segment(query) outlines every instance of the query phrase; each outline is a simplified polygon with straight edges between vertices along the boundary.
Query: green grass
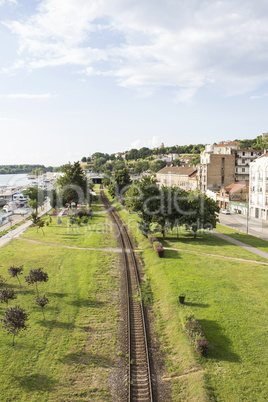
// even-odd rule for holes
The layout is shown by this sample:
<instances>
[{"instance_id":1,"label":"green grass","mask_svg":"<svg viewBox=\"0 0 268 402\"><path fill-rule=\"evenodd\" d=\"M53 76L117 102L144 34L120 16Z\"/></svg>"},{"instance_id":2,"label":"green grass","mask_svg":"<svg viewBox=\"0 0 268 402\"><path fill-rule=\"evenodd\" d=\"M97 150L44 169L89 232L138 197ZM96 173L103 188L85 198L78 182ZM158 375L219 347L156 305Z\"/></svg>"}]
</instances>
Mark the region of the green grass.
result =
<instances>
[{"instance_id":1,"label":"green grass","mask_svg":"<svg viewBox=\"0 0 268 402\"><path fill-rule=\"evenodd\" d=\"M209 233L202 234L195 241L190 233L181 232L179 239L169 234L163 243L165 247L179 248L185 251L165 250L165 258L159 259L149 243L136 229L137 215L130 214L121 209L120 214L132 229L132 234L142 251L141 255L144 265L145 276L150 285L152 295L156 326L162 349L165 353L169 379L172 385L174 401L189 400L205 401L209 400L226 401L266 401L268 396L267 373L267 341L265 335L267 327L267 267L260 264L235 261L218 257L202 256L199 252L268 262L256 255L220 239ZM189 314L194 314L210 344L209 358L198 357L195 353L184 328L185 319ZM181 305L178 300L180 293L186 294L186 305ZM187 250L196 251L196 254L187 253Z\"/></svg>"},{"instance_id":2,"label":"green grass","mask_svg":"<svg viewBox=\"0 0 268 402\"><path fill-rule=\"evenodd\" d=\"M49 226L43 227L44 235L41 229L34 227L29 228L21 237L37 240L43 242L58 244L69 246L86 248L89 247L95 248L116 247L117 243L112 237L113 231L110 220L103 210L100 203L93 204L93 215L92 219L89 219L88 223L80 226L76 225L71 226L69 217L61 217L62 222L61 226L57 224L57 217L52 217L52 223L48 217L44 219L49 222Z\"/></svg>"},{"instance_id":3,"label":"green grass","mask_svg":"<svg viewBox=\"0 0 268 402\"><path fill-rule=\"evenodd\" d=\"M111 400L107 384L109 372L114 363L117 332L118 302L118 274L115 264L117 255L98 251L76 250L30 243L17 239L1 249L0 260L0 274L7 279L5 286L14 288L18 293L18 299L10 302L9 307L19 305L29 313L29 328L14 339L16 345L12 348L12 337L0 327L0 341L1 347L0 362L1 378L0 389L1 401L84 401L93 400L100 401ZM36 294L35 287L27 285L24 278L30 270L42 266L49 276L49 281L39 285L39 293L48 297L50 302L45 308L45 321L40 307L35 304ZM24 274L21 278L22 289L15 278L10 278L7 272L10 265L24 265ZM46 238L52 238L56 235L57 226L45 227ZM0 313L1 317L6 308L5 304L0 304ZM35 233L38 240L36 229L31 229L33 239ZM105 243L100 238L99 247L103 247ZM83 244L83 239L76 244ZM90 246L90 239L86 242Z\"/></svg>"},{"instance_id":4,"label":"green grass","mask_svg":"<svg viewBox=\"0 0 268 402\"><path fill-rule=\"evenodd\" d=\"M268 242L262 239L253 236L230 228L219 224L217 224L217 226L216 230L219 232L229 236L235 239L255 247L266 252L268 252Z\"/></svg>"},{"instance_id":5,"label":"green grass","mask_svg":"<svg viewBox=\"0 0 268 402\"><path fill-rule=\"evenodd\" d=\"M158 259L153 250L149 249L143 252L146 276L150 279L157 315L158 330L162 337L162 342L169 358L170 364L169 371L171 376L178 376L197 364L192 362L193 357L206 371L206 387L210 392L210 397L218 401L230 401L246 400L255 401L266 400L268 389L265 371L268 353L265 332L267 325L267 267L255 264L225 260L218 258L209 259L204 256L166 250L164 259ZM201 325L205 335L211 345L208 359L194 357L185 347L187 339L184 335L182 319L188 311L192 311ZM177 392L176 396L190 398L189 390L184 388L182 381L173 380ZM182 293L186 293L186 306L178 304L178 296Z\"/></svg>"}]
</instances>

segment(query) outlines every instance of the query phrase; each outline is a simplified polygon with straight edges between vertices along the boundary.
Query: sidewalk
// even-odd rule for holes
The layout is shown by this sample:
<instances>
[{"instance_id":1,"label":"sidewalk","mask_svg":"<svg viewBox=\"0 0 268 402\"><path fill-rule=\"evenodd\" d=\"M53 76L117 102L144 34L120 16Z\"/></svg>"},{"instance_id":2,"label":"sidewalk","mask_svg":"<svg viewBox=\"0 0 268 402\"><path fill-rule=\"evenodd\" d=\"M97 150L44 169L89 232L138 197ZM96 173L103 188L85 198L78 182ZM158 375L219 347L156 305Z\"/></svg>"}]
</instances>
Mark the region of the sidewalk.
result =
<instances>
[{"instance_id":1,"label":"sidewalk","mask_svg":"<svg viewBox=\"0 0 268 402\"><path fill-rule=\"evenodd\" d=\"M19 227L11 231L6 235L1 238L0 239L0 247L1 247L7 244L25 230L32 224L32 220L28 220L20 225ZM45 215L50 211L51 207L49 202L48 201L45 205L43 211L42 208L39 214L39 217L43 217ZM8 223L8 225L7 229L11 228L10 227L10 223ZM25 215L22 219L22 220L25 219ZM4 227L6 225L5 223Z\"/></svg>"},{"instance_id":2,"label":"sidewalk","mask_svg":"<svg viewBox=\"0 0 268 402\"><path fill-rule=\"evenodd\" d=\"M224 234L222 234L214 230L211 232L218 237L223 239L231 243L241 247L251 252L264 258L268 260L268 253L257 248L242 242Z\"/></svg>"}]
</instances>

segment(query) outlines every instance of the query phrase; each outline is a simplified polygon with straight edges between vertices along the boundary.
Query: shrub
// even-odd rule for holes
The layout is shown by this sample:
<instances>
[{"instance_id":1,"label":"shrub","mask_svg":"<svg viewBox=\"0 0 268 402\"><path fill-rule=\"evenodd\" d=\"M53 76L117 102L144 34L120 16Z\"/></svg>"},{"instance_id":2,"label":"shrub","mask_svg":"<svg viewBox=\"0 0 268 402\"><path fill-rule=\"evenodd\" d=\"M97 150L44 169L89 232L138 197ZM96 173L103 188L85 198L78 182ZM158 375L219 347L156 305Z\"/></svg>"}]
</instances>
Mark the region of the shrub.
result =
<instances>
[{"instance_id":1,"label":"shrub","mask_svg":"<svg viewBox=\"0 0 268 402\"><path fill-rule=\"evenodd\" d=\"M148 235L148 238L151 244L155 243L153 242L158 242L158 239L154 236Z\"/></svg>"},{"instance_id":2,"label":"shrub","mask_svg":"<svg viewBox=\"0 0 268 402\"><path fill-rule=\"evenodd\" d=\"M196 351L199 355L206 356L208 355L209 347L209 342L204 338L200 338L202 339L197 339L195 346Z\"/></svg>"},{"instance_id":3,"label":"shrub","mask_svg":"<svg viewBox=\"0 0 268 402\"><path fill-rule=\"evenodd\" d=\"M206 356L208 355L209 347L209 342L205 339L204 334L200 325L197 320L193 319L190 319L190 320L186 322L185 327L190 338L191 338L195 348L196 353L202 356Z\"/></svg>"},{"instance_id":4,"label":"shrub","mask_svg":"<svg viewBox=\"0 0 268 402\"><path fill-rule=\"evenodd\" d=\"M0 300L2 303L4 302L8 305L9 300L13 300L17 298L17 292L16 292L12 289L5 288L2 290L0 290Z\"/></svg>"},{"instance_id":5,"label":"shrub","mask_svg":"<svg viewBox=\"0 0 268 402\"><path fill-rule=\"evenodd\" d=\"M19 278L18 274L19 275L22 274L23 269L23 265L22 265L18 267L11 266L8 270L8 271L11 276L12 277L16 277L18 280L21 288L21 284Z\"/></svg>"},{"instance_id":6,"label":"shrub","mask_svg":"<svg viewBox=\"0 0 268 402\"><path fill-rule=\"evenodd\" d=\"M13 335L13 339L12 344L14 347L14 339L16 335L18 335L21 330L25 330L27 328L26 321L27 321L29 316L27 316L29 315L25 312L26 311L18 306L13 307L15 308L10 308L6 310L4 314L4 318L2 319L1 320L3 324L3 328L9 333Z\"/></svg>"},{"instance_id":7,"label":"shrub","mask_svg":"<svg viewBox=\"0 0 268 402\"><path fill-rule=\"evenodd\" d=\"M200 323L199 325L198 321L194 320L195 321L188 321L185 326L189 336L192 338L201 337L205 336L204 335L201 328Z\"/></svg>"},{"instance_id":8,"label":"shrub","mask_svg":"<svg viewBox=\"0 0 268 402\"><path fill-rule=\"evenodd\" d=\"M82 209L84 210L79 210L74 212L74 215L80 217L78 218L87 217L91 217L92 215L92 210L88 209Z\"/></svg>"},{"instance_id":9,"label":"shrub","mask_svg":"<svg viewBox=\"0 0 268 402\"><path fill-rule=\"evenodd\" d=\"M154 242L154 248L158 256L158 257L163 258L164 254L164 249L161 243Z\"/></svg>"}]
</instances>

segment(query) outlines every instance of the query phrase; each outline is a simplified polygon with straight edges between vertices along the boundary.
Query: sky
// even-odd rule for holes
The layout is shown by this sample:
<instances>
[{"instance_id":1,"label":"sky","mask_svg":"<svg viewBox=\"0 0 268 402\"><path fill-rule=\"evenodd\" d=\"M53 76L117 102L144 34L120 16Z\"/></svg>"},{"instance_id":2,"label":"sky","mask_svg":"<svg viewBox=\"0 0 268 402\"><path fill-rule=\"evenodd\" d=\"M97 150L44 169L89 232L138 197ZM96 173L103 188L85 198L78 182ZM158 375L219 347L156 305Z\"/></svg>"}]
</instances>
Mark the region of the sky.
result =
<instances>
[{"instance_id":1,"label":"sky","mask_svg":"<svg viewBox=\"0 0 268 402\"><path fill-rule=\"evenodd\" d=\"M144 146L152 148L163 143L167 146L201 143L205 144L236 139L251 139L268 131L268 1L262 0L126 0L0 0L0 164L41 164L56 166L64 163L77 161L96 152L114 153Z\"/></svg>"}]
</instances>

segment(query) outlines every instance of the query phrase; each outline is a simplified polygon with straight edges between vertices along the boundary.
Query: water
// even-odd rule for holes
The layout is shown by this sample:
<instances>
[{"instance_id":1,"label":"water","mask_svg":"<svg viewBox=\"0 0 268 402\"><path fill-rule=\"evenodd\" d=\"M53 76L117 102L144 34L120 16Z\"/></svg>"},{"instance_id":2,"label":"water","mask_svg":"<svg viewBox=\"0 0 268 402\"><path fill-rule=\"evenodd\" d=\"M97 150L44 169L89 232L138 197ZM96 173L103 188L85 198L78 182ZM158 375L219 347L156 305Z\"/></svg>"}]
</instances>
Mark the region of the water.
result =
<instances>
[{"instance_id":1,"label":"water","mask_svg":"<svg viewBox=\"0 0 268 402\"><path fill-rule=\"evenodd\" d=\"M3 186L15 186L13 187L20 186L24 186L31 183L31 180L27 179L27 174L0 174L0 187Z\"/></svg>"},{"instance_id":2,"label":"water","mask_svg":"<svg viewBox=\"0 0 268 402\"><path fill-rule=\"evenodd\" d=\"M1 196L1 187L6 186L18 187L19 186L25 186L31 184L31 179L30 181L27 177L27 174L0 174L0 198ZM6 214L2 209L0 206L0 218Z\"/></svg>"}]
</instances>

